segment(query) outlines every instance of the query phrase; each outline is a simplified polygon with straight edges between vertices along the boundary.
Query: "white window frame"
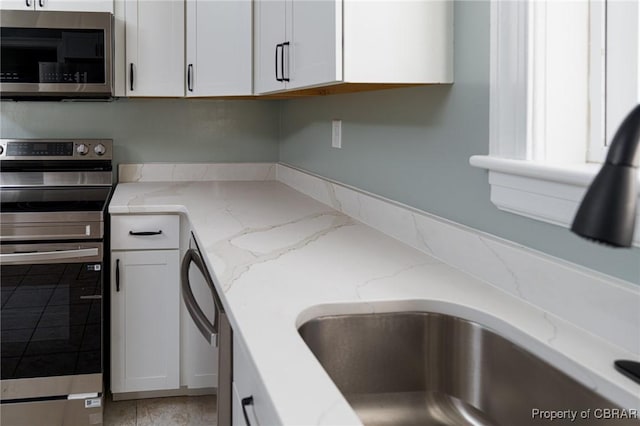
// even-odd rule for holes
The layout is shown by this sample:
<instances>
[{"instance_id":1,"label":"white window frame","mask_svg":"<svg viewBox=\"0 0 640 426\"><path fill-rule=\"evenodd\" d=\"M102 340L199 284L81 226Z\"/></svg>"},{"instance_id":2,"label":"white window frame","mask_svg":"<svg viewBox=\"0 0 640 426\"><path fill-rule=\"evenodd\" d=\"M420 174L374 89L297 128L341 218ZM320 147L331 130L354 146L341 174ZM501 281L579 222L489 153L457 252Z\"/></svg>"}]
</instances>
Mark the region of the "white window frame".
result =
<instances>
[{"instance_id":1,"label":"white window frame","mask_svg":"<svg viewBox=\"0 0 640 426\"><path fill-rule=\"evenodd\" d=\"M580 201L606 155L606 144L622 119L640 99L638 78L640 53L640 7L637 1L610 0L605 11L604 0L560 1L531 0L521 1L493 0L491 4L490 137L489 155L471 156L470 165L488 169L491 188L491 200L499 209L565 227L570 226ZM633 245L640 246L640 226L636 226ZM575 66L573 70L561 63L567 56ZM607 37L604 30L605 19L609 19ZM570 25L575 26L573 31L562 31ZM561 112L568 110L575 112L570 116ZM616 67L615 63L622 63L625 67ZM618 32L610 32L613 26Z\"/></svg>"}]
</instances>

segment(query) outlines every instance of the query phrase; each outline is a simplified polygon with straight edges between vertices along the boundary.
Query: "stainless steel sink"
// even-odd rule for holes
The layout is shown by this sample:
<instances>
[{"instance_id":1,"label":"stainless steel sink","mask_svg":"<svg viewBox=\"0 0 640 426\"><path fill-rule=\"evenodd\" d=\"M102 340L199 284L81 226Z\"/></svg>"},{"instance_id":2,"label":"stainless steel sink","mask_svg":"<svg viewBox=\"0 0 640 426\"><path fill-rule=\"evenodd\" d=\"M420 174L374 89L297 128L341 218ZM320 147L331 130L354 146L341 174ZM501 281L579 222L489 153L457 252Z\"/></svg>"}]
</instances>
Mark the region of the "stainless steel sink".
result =
<instances>
[{"instance_id":1,"label":"stainless steel sink","mask_svg":"<svg viewBox=\"0 0 640 426\"><path fill-rule=\"evenodd\" d=\"M553 424L611 425L612 420L604 418L605 411L595 410L617 408L611 403L549 364L479 324L451 316L418 312L344 315L320 317L304 324L298 329L301 336L365 425L490 425L516 426L550 424L547 411L562 412L569 416L576 412L576 421L556 419ZM615 425L639 425L638 420L613 420ZM590 409L589 421L582 420L579 415Z\"/></svg>"}]
</instances>

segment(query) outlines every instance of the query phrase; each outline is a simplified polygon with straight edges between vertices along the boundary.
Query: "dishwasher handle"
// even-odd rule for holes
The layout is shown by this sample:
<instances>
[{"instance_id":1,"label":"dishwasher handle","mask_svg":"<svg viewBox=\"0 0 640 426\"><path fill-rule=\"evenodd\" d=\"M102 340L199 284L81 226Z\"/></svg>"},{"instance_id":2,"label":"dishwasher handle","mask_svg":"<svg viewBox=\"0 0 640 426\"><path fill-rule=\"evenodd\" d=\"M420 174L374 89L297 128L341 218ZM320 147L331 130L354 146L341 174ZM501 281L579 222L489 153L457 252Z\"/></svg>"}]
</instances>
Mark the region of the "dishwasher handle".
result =
<instances>
[{"instance_id":1,"label":"dishwasher handle","mask_svg":"<svg viewBox=\"0 0 640 426\"><path fill-rule=\"evenodd\" d=\"M218 318L220 310L216 296L215 289L211 278L206 271L202 259L196 249L188 249L184 256L181 267L181 290L184 302L187 309L196 326L207 342L211 345L218 346ZM192 263L199 269L210 288L216 307L216 312L213 325L208 319L197 302L193 293L189 280L189 268Z\"/></svg>"}]
</instances>

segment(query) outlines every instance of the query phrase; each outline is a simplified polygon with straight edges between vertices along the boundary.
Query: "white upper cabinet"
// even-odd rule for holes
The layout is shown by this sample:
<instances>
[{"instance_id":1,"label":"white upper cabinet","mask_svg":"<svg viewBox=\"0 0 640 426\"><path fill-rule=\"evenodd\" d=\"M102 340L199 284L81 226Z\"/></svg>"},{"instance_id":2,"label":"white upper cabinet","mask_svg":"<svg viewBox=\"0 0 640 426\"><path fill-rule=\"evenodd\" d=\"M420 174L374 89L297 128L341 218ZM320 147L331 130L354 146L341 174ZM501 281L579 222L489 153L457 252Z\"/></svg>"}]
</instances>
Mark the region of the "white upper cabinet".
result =
<instances>
[{"instance_id":1,"label":"white upper cabinet","mask_svg":"<svg viewBox=\"0 0 640 426\"><path fill-rule=\"evenodd\" d=\"M453 0L406 0L384 1L360 1L344 0L344 82L370 83L409 84L453 83Z\"/></svg>"},{"instance_id":2,"label":"white upper cabinet","mask_svg":"<svg viewBox=\"0 0 640 426\"><path fill-rule=\"evenodd\" d=\"M214 96L245 96L252 95L252 5L251 0L186 0L186 38L187 42L186 67L186 96L191 97Z\"/></svg>"},{"instance_id":3,"label":"white upper cabinet","mask_svg":"<svg viewBox=\"0 0 640 426\"><path fill-rule=\"evenodd\" d=\"M284 56L283 52L286 46L282 45L286 42L285 17L287 8L285 0L254 1L254 92L259 93L265 93L282 90L286 88L282 75Z\"/></svg>"},{"instance_id":4,"label":"white upper cabinet","mask_svg":"<svg viewBox=\"0 0 640 426\"><path fill-rule=\"evenodd\" d=\"M124 93L130 97L184 97L184 0L125 0L123 16L126 58L124 62ZM122 89L122 82L116 86L116 96ZM116 78L122 75L122 70L116 72ZM122 45L116 41L116 49ZM119 35L118 27L115 35ZM118 60L115 66L119 66ZM116 13L118 19L118 9Z\"/></svg>"},{"instance_id":5,"label":"white upper cabinet","mask_svg":"<svg viewBox=\"0 0 640 426\"><path fill-rule=\"evenodd\" d=\"M407 0L385 1L345 0L256 0L254 26L254 89L256 94L339 85L377 85L437 84L453 83L453 2L449 0Z\"/></svg>"},{"instance_id":6,"label":"white upper cabinet","mask_svg":"<svg viewBox=\"0 0 640 426\"><path fill-rule=\"evenodd\" d=\"M264 93L286 89L300 88L339 81L342 77L342 6L340 0L295 1L289 0L263 0L255 3L255 83L256 93Z\"/></svg>"},{"instance_id":7,"label":"white upper cabinet","mask_svg":"<svg viewBox=\"0 0 640 426\"><path fill-rule=\"evenodd\" d=\"M287 33L290 44L286 50L289 72L288 88L292 89L301 88L322 84L329 84L342 80L342 1L338 0L322 1L289 1L287 17Z\"/></svg>"},{"instance_id":8,"label":"white upper cabinet","mask_svg":"<svg viewBox=\"0 0 640 426\"><path fill-rule=\"evenodd\" d=\"M107 12L114 13L113 0L2 0L0 3L0 9L5 10L32 10L65 11Z\"/></svg>"},{"instance_id":9,"label":"white upper cabinet","mask_svg":"<svg viewBox=\"0 0 640 426\"><path fill-rule=\"evenodd\" d=\"M0 3L0 10L34 10L37 0L2 0Z\"/></svg>"}]
</instances>

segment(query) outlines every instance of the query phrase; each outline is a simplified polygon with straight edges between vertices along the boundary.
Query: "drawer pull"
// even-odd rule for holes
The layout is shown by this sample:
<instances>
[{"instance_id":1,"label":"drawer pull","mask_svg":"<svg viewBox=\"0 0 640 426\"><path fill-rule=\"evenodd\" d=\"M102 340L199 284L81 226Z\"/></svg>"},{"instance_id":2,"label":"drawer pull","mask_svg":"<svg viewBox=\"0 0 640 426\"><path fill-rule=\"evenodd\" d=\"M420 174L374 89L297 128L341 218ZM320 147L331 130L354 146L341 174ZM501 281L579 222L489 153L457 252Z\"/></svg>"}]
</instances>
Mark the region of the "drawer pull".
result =
<instances>
[{"instance_id":1,"label":"drawer pull","mask_svg":"<svg viewBox=\"0 0 640 426\"><path fill-rule=\"evenodd\" d=\"M251 405L253 405L253 398L254 397L251 396L244 398L241 401L242 409L246 425L251 426L248 415L246 410L246 406Z\"/></svg>"},{"instance_id":2,"label":"drawer pull","mask_svg":"<svg viewBox=\"0 0 640 426\"><path fill-rule=\"evenodd\" d=\"M158 230L160 231L143 231L137 232L133 231L129 231L129 235L136 236L149 236L158 235L162 234L162 230Z\"/></svg>"}]
</instances>

